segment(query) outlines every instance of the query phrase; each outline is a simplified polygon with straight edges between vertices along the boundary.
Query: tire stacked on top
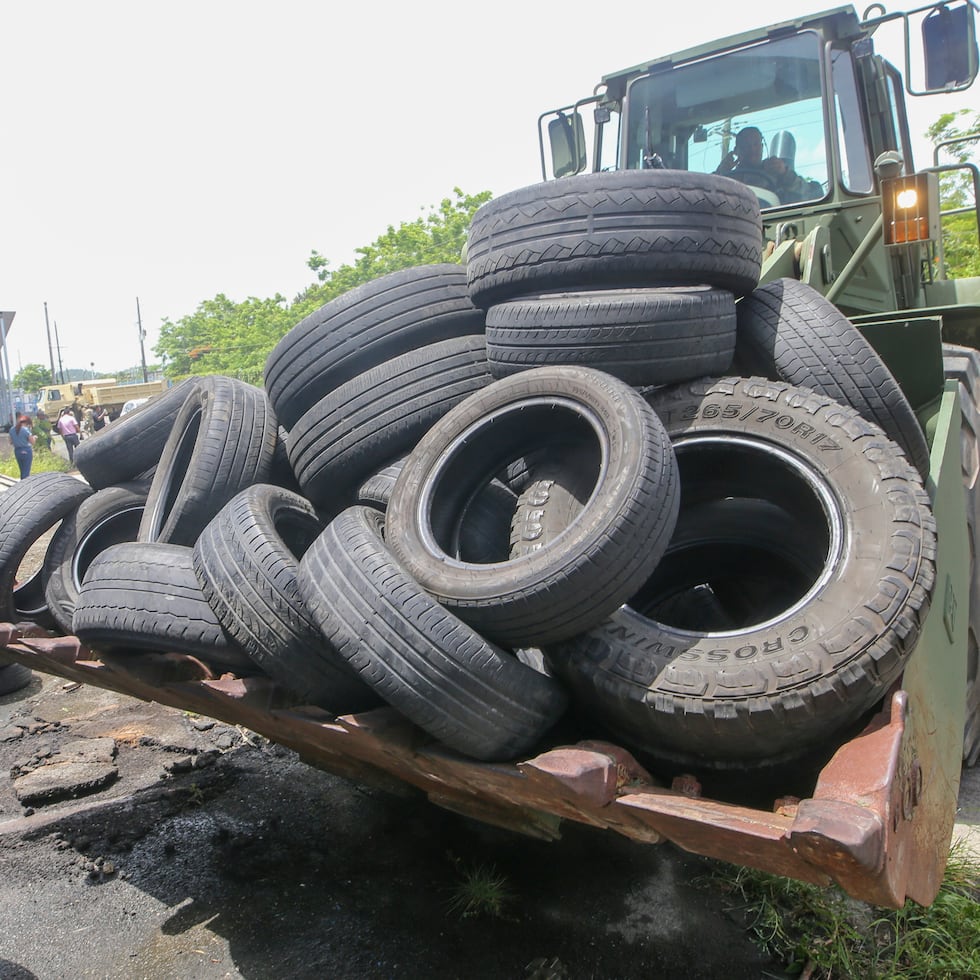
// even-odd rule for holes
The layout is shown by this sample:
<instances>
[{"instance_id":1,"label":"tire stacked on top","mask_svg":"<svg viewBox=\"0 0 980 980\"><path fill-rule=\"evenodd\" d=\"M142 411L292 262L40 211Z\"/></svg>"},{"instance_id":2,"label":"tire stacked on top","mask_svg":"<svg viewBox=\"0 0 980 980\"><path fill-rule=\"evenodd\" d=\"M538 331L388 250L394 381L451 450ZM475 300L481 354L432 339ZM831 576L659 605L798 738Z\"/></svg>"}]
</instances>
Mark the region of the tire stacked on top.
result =
<instances>
[{"instance_id":1,"label":"tire stacked on top","mask_svg":"<svg viewBox=\"0 0 980 980\"><path fill-rule=\"evenodd\" d=\"M758 282L762 248L760 211L756 196L738 182L678 171L634 171L594 174L522 188L485 204L475 215L467 242L467 277L474 302L487 309L487 350L493 374L498 378L533 366L580 364L603 370L635 386L667 384L726 372L731 365L735 343L735 296L750 292Z\"/></svg>"},{"instance_id":2,"label":"tire stacked on top","mask_svg":"<svg viewBox=\"0 0 980 980\"><path fill-rule=\"evenodd\" d=\"M894 681L915 644L933 586L935 532L920 474L929 462L922 430L881 360L837 310L809 288L786 280L757 288L762 242L758 202L743 186L726 178L664 171L593 174L525 188L490 202L474 215L465 265L426 266L394 272L334 299L286 334L267 359L264 391L217 376L188 382L79 447L87 508L68 520L46 575L48 604L96 649L183 651L220 670L267 673L295 700L338 713L389 703L442 744L476 759L505 759L534 750L561 719L569 702L629 747L669 767L747 768L793 759L856 722ZM11 536L11 556L23 548L23 518Z\"/></svg>"}]
</instances>

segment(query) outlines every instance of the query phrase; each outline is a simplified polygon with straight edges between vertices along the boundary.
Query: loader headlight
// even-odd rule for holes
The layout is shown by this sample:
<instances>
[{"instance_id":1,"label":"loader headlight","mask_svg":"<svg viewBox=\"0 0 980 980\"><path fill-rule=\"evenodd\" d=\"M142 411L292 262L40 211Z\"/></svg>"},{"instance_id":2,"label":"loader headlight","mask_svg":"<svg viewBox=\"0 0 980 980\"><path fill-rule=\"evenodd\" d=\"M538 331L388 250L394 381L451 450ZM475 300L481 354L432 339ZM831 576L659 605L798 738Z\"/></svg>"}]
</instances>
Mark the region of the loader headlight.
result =
<instances>
[{"instance_id":1,"label":"loader headlight","mask_svg":"<svg viewBox=\"0 0 980 980\"><path fill-rule=\"evenodd\" d=\"M918 193L914 188L898 191L895 199L897 207L905 210L916 207L918 200Z\"/></svg>"},{"instance_id":2,"label":"loader headlight","mask_svg":"<svg viewBox=\"0 0 980 980\"><path fill-rule=\"evenodd\" d=\"M882 179L881 186L885 244L891 246L936 240L939 234L938 180L934 173L923 173Z\"/></svg>"}]
</instances>

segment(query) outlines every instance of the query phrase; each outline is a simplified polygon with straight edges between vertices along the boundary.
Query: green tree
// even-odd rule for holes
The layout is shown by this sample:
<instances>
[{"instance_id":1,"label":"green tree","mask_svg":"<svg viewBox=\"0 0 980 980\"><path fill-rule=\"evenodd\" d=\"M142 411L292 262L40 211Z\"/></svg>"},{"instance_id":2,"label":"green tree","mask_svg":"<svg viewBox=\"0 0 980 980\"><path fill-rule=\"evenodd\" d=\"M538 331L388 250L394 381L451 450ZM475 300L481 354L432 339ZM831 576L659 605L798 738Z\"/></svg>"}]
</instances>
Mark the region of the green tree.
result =
<instances>
[{"instance_id":1,"label":"green tree","mask_svg":"<svg viewBox=\"0 0 980 980\"><path fill-rule=\"evenodd\" d=\"M428 264L460 262L470 221L476 209L491 198L489 192L468 196L456 187L452 198L444 198L438 206L429 206L415 220L391 226L371 244L355 249L355 262L330 270L329 260L313 249L307 264L317 279L290 302L280 295L267 299L250 298L236 303L223 294L202 302L194 312L176 320L164 320L154 353L166 360L165 375L173 380L189 375L226 374L261 386L265 360L279 339L301 319L330 300L356 286L402 268Z\"/></svg>"},{"instance_id":2,"label":"green tree","mask_svg":"<svg viewBox=\"0 0 980 980\"><path fill-rule=\"evenodd\" d=\"M44 385L51 383L51 376L49 368L39 363L32 363L24 366L13 376L13 385L29 393L35 393Z\"/></svg>"},{"instance_id":3,"label":"green tree","mask_svg":"<svg viewBox=\"0 0 980 980\"><path fill-rule=\"evenodd\" d=\"M951 278L980 276L980 241L975 211L948 217L943 222L943 248L948 274ZM935 144L954 139L959 142L943 148L941 161L947 163L965 164L977 162L977 152L980 145L980 114L966 109L944 114L928 129L926 135ZM940 197L943 210L975 206L972 180L966 169L940 175Z\"/></svg>"}]
</instances>

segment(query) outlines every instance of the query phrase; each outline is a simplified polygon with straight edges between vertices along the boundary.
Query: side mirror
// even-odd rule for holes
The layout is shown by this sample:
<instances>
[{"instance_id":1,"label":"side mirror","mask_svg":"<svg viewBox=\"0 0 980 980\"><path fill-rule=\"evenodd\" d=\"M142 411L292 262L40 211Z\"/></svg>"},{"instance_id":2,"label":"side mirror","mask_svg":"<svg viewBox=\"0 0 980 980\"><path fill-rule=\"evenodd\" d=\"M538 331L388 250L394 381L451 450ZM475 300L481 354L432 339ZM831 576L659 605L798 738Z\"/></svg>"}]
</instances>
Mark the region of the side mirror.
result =
<instances>
[{"instance_id":1,"label":"side mirror","mask_svg":"<svg viewBox=\"0 0 980 980\"><path fill-rule=\"evenodd\" d=\"M968 88L973 82L978 72L978 54L974 10L970 2L963 2L958 7L943 3L937 6L925 16L921 24L924 54L926 88L930 91L956 90Z\"/></svg>"},{"instance_id":2,"label":"side mirror","mask_svg":"<svg viewBox=\"0 0 980 980\"><path fill-rule=\"evenodd\" d=\"M575 112L570 115L559 112L557 116L548 123L548 133L551 152L553 174L556 178L582 172L587 166L586 144L583 122L580 113Z\"/></svg>"}]
</instances>

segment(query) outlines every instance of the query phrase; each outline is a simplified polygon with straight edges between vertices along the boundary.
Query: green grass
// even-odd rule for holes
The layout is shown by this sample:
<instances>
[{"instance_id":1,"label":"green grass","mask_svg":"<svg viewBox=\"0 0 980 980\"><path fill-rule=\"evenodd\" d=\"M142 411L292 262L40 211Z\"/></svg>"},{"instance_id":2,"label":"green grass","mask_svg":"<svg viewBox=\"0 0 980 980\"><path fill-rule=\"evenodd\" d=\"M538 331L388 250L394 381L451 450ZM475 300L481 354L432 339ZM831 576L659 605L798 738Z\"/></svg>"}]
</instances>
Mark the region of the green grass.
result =
<instances>
[{"instance_id":1,"label":"green grass","mask_svg":"<svg viewBox=\"0 0 980 980\"><path fill-rule=\"evenodd\" d=\"M476 918L480 917L503 918L507 908L513 900L506 878L491 865L467 865L450 854L449 858L459 876L459 881L452 889L448 905L450 913L463 918Z\"/></svg>"},{"instance_id":2,"label":"green grass","mask_svg":"<svg viewBox=\"0 0 980 980\"><path fill-rule=\"evenodd\" d=\"M789 973L813 980L864 978L871 980L965 980L980 977L980 861L954 844L938 897L927 909L908 901L902 910L881 909L849 898L838 887L820 887L748 869L721 868L711 874L711 881L734 898L733 909L741 912L756 943Z\"/></svg>"},{"instance_id":3,"label":"green grass","mask_svg":"<svg viewBox=\"0 0 980 980\"><path fill-rule=\"evenodd\" d=\"M35 446L33 461L31 470L32 474L43 472L68 472L70 467L67 461L57 454L50 450ZM0 475L19 478L19 468L8 441L6 446L0 447ZM6 434L0 434L0 440L7 441Z\"/></svg>"}]
</instances>

